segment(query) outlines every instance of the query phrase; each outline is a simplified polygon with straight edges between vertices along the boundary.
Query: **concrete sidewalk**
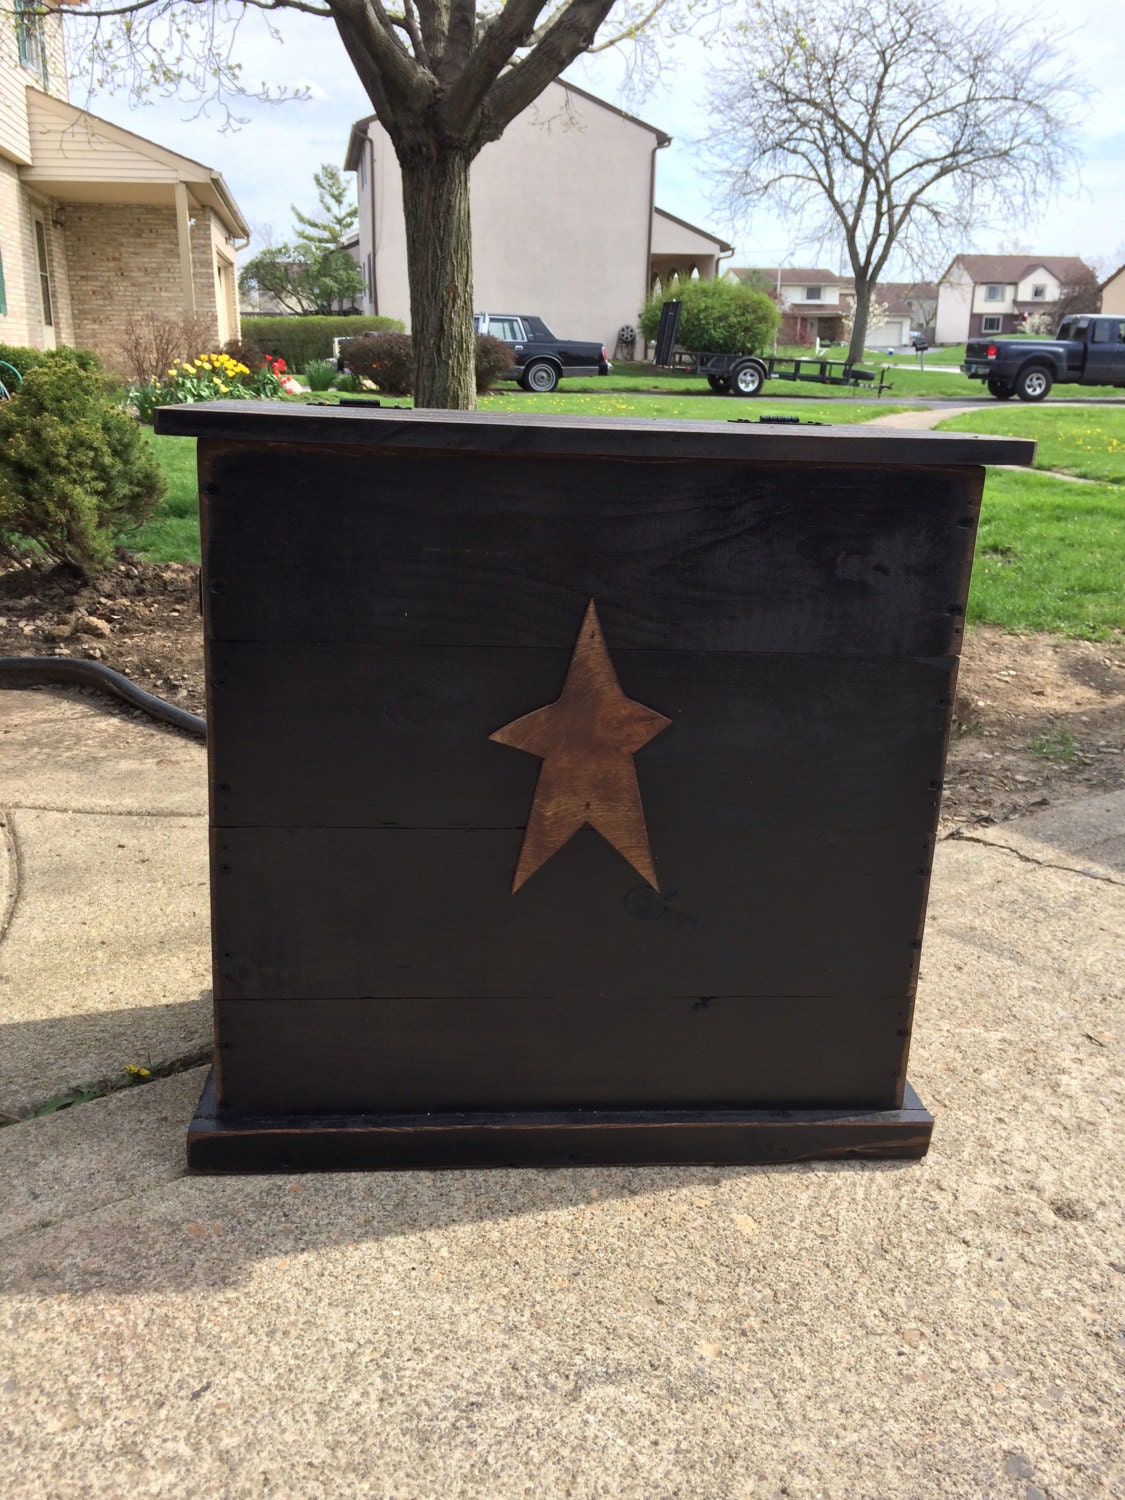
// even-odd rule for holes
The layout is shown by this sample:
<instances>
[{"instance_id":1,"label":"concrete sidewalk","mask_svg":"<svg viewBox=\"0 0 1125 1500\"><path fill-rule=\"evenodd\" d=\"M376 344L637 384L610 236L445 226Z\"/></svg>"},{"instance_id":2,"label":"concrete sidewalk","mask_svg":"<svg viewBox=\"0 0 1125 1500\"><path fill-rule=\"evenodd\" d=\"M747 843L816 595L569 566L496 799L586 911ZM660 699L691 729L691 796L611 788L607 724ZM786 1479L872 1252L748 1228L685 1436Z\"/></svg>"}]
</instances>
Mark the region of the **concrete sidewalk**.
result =
<instances>
[{"instance_id":1,"label":"concrete sidewalk","mask_svg":"<svg viewBox=\"0 0 1125 1500\"><path fill-rule=\"evenodd\" d=\"M1125 898L1124 793L948 839L937 852L910 1077L938 1121L926 1161L729 1169L625 1169L213 1179L183 1176L183 1137L205 1073L199 1068L0 1131L0 1349L0 1492L6 1499L131 1496L439 1500L822 1497L828 1500L1088 1500L1125 1494L1120 1427L1122 1324L1120 1005ZM188 1057L206 1041L208 972L204 752L190 741L76 694L0 692L0 800L8 837L6 926L0 949L0 1109L23 1116L66 1087L123 1077L123 1066Z\"/></svg>"}]
</instances>

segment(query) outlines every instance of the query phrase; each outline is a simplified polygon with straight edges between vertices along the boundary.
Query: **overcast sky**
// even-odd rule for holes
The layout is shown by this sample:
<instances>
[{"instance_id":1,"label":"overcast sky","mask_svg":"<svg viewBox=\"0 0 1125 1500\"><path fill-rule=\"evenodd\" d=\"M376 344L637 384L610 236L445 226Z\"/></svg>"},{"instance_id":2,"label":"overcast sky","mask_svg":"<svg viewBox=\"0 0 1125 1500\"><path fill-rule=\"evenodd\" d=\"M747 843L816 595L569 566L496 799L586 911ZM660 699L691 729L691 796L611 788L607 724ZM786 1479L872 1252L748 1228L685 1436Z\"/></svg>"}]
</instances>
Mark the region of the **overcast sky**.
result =
<instances>
[{"instance_id":1,"label":"overcast sky","mask_svg":"<svg viewBox=\"0 0 1125 1500\"><path fill-rule=\"evenodd\" d=\"M283 10L272 17L284 37L281 45L269 39L262 17L251 11L241 32L240 51L247 78L310 88L310 100L270 106L245 103L238 108L249 120L237 131L222 132L220 115L192 119L182 103L162 100L135 110L119 96L101 95L90 102L93 111L220 170L254 230L269 226L277 239L291 232L291 202L307 210L316 206L312 175L322 161L342 164L351 123L372 110L330 22ZM1092 111L1081 142L1085 162L1081 184L1065 200L1046 207L1040 220L982 234L973 250L1080 255L1108 271L1125 261L1125 32L1119 7L1110 0L1067 0L1065 14L1070 48L1090 86ZM785 226L767 213L756 213L750 222L736 223L713 201L713 192L701 174L700 138L712 124L707 112L706 49L690 40L676 43L676 65L646 98L627 107L672 136L673 144L657 154L656 203L665 210L711 230L737 245L733 264L773 265L793 258ZM610 55L574 66L566 76L600 96L620 104L621 66ZM1007 0L1007 11L1031 10L1028 0ZM591 205L591 212L613 213L609 205Z\"/></svg>"}]
</instances>

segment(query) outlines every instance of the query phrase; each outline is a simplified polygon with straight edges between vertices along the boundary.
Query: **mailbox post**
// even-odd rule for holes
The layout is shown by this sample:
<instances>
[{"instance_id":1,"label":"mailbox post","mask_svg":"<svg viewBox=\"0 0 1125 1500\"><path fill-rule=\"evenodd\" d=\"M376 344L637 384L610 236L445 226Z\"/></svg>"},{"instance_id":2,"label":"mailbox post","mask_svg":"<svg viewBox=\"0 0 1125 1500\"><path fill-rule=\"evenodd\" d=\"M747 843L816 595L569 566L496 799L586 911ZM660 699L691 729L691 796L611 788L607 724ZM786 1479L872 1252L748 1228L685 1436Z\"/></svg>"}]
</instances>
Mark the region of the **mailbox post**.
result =
<instances>
[{"instance_id":1,"label":"mailbox post","mask_svg":"<svg viewBox=\"0 0 1125 1500\"><path fill-rule=\"evenodd\" d=\"M216 1066L188 1138L193 1171L623 1162L733 1162L924 1154L933 1124L905 1077L946 743L985 462L1028 462L1031 443L971 435L311 407L238 402L161 409L157 430L199 437L211 797Z\"/></svg>"}]
</instances>

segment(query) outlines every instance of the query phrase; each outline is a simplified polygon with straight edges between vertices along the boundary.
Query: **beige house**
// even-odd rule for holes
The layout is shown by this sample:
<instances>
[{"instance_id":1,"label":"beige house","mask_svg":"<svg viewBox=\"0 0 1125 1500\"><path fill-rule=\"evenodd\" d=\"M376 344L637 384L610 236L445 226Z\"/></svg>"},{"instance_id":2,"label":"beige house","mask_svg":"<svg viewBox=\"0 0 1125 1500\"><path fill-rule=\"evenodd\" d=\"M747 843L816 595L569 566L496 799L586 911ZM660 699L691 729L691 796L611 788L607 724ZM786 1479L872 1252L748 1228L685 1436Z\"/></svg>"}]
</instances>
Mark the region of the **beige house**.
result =
<instances>
[{"instance_id":1,"label":"beige house","mask_svg":"<svg viewBox=\"0 0 1125 1500\"><path fill-rule=\"evenodd\" d=\"M211 340L220 343L238 333L236 253L250 233L221 176L209 168L69 104L60 16L17 16L0 21L0 342L43 348L64 344L92 349L110 369L123 369L122 342L128 313L200 318Z\"/></svg>"},{"instance_id":2,"label":"beige house","mask_svg":"<svg viewBox=\"0 0 1125 1500\"><path fill-rule=\"evenodd\" d=\"M1099 311L1106 314L1125 315L1125 266L1122 266L1101 285L1101 297Z\"/></svg>"},{"instance_id":3,"label":"beige house","mask_svg":"<svg viewBox=\"0 0 1125 1500\"><path fill-rule=\"evenodd\" d=\"M654 278L662 278L670 267L712 278L722 257L732 251L727 242L654 207L655 153L670 142L670 136L567 82L557 80L509 126L500 139L485 146L472 165L471 194L475 310L538 315L561 337L601 341L612 356L622 327L635 324ZM359 263L367 284L363 312L410 320L405 233L400 172L389 137L374 115L353 126L345 164L358 177Z\"/></svg>"},{"instance_id":4,"label":"beige house","mask_svg":"<svg viewBox=\"0 0 1125 1500\"><path fill-rule=\"evenodd\" d=\"M697 276L702 279L713 280L719 273L720 263L733 252L733 245L661 209L653 207L649 286L663 285L675 277L690 279Z\"/></svg>"},{"instance_id":5,"label":"beige house","mask_svg":"<svg viewBox=\"0 0 1125 1500\"><path fill-rule=\"evenodd\" d=\"M1004 255L961 255L955 258L938 284L936 339L937 344L958 344L983 335L1019 333L1037 316L1053 322L1059 302L1070 290L1087 282L1092 288L1096 280L1092 271L1077 257L1040 258Z\"/></svg>"}]
</instances>

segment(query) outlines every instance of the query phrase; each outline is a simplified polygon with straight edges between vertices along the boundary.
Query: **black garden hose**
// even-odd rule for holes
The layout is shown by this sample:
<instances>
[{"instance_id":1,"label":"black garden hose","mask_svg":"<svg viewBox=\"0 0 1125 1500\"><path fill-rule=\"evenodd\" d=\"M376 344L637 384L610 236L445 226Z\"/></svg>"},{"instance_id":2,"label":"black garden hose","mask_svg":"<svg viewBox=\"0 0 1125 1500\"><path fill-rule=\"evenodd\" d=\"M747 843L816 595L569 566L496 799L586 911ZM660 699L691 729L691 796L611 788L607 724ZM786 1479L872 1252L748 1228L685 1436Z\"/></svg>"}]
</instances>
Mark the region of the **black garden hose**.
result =
<instances>
[{"instance_id":1,"label":"black garden hose","mask_svg":"<svg viewBox=\"0 0 1125 1500\"><path fill-rule=\"evenodd\" d=\"M206 720L141 689L124 675L100 664L86 659L22 656L0 657L0 687L14 687L58 683L95 688L119 697L130 705L184 732L204 740L208 737Z\"/></svg>"}]
</instances>

